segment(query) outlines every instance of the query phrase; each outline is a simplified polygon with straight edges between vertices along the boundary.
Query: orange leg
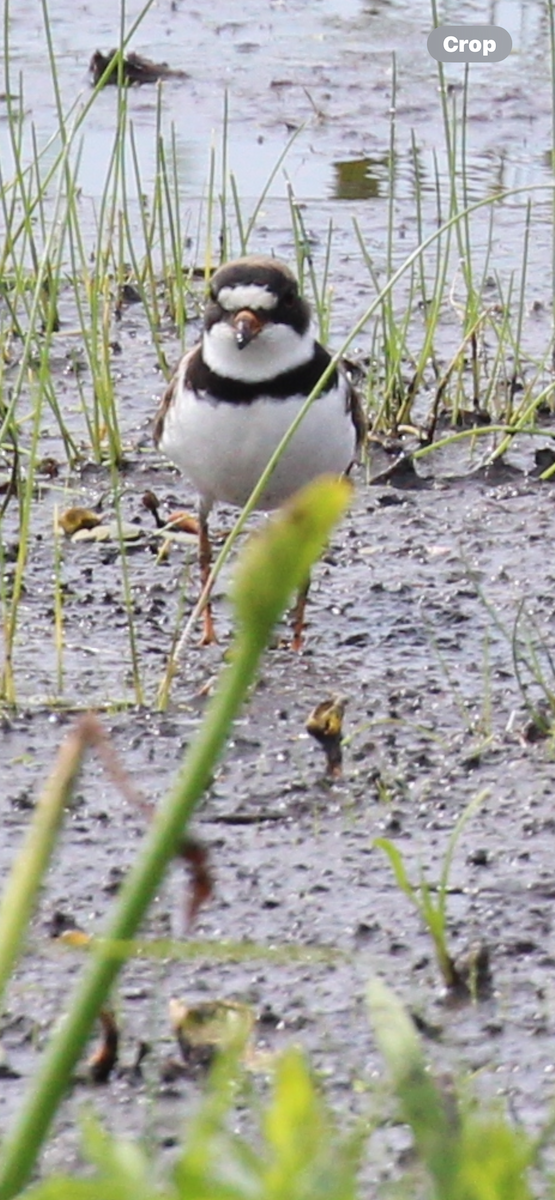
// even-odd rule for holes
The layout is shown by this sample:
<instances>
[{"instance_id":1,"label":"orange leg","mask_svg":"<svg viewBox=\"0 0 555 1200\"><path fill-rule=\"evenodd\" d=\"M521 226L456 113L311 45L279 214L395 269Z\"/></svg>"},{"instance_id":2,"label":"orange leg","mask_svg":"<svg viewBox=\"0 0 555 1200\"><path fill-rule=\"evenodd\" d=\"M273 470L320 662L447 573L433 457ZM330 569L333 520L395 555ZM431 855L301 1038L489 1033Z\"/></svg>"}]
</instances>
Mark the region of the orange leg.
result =
<instances>
[{"instance_id":1,"label":"orange leg","mask_svg":"<svg viewBox=\"0 0 555 1200\"><path fill-rule=\"evenodd\" d=\"M294 651L299 652L302 648L303 640L305 608L310 586L310 576L303 587L299 590L293 612L293 633L291 647Z\"/></svg>"},{"instance_id":2,"label":"orange leg","mask_svg":"<svg viewBox=\"0 0 555 1200\"><path fill-rule=\"evenodd\" d=\"M208 513L201 504L199 514L199 559L201 586L203 590L210 576L211 558L211 547L208 526ZM203 611L203 631L200 644L204 646L212 644L217 641L212 615L211 601L208 599Z\"/></svg>"}]
</instances>

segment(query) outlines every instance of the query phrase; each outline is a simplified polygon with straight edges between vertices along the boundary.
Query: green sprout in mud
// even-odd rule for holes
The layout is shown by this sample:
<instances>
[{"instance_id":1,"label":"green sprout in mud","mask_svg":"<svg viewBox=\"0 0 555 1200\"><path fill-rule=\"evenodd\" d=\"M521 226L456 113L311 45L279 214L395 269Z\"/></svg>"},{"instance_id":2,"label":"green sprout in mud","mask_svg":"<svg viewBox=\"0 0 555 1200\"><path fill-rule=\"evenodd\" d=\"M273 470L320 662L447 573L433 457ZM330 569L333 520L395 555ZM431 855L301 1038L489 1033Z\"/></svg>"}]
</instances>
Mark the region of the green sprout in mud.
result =
<instances>
[{"instance_id":1,"label":"green sprout in mud","mask_svg":"<svg viewBox=\"0 0 555 1200\"><path fill-rule=\"evenodd\" d=\"M514 672L517 683L532 724L540 737L547 737L553 734L555 723L555 660L547 639L532 616L526 613L524 599L518 607L514 622L511 640L511 646ZM534 701L531 693L533 683L541 694L539 702Z\"/></svg>"},{"instance_id":2,"label":"green sprout in mud","mask_svg":"<svg viewBox=\"0 0 555 1200\"><path fill-rule=\"evenodd\" d=\"M496 608L474 576L469 570L478 598L489 615L493 625L510 647L514 675L529 721L527 740L532 741L552 737L555 725L555 657L550 647L548 636L531 613L527 611L524 596L518 604L511 629L504 623Z\"/></svg>"},{"instance_id":3,"label":"green sprout in mud","mask_svg":"<svg viewBox=\"0 0 555 1200\"><path fill-rule=\"evenodd\" d=\"M397 884L416 910L431 938L438 966L447 989L452 992L476 995L479 990L477 973L481 968L479 956L470 961L467 970L461 970L449 948L447 903L450 873L454 854L460 837L468 822L480 807L488 792L482 790L467 806L457 821L448 841L439 880L436 885L431 885L422 868L418 885L410 881L402 854L398 848L390 839L377 838L373 844L384 852L389 859Z\"/></svg>"}]
</instances>

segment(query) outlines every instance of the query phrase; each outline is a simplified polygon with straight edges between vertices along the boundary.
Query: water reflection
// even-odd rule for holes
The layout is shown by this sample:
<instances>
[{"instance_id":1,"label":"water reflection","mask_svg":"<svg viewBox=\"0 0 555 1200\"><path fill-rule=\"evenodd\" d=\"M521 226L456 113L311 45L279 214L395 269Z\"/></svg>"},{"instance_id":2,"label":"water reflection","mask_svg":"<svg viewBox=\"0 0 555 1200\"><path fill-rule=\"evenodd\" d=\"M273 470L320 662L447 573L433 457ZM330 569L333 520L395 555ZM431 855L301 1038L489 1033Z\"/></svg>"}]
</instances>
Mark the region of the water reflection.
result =
<instances>
[{"instance_id":1,"label":"water reflection","mask_svg":"<svg viewBox=\"0 0 555 1200\"><path fill-rule=\"evenodd\" d=\"M179 191L185 202L196 203L205 186L211 145L219 146L225 92L229 98L227 163L235 173L238 191L251 211L293 128L304 128L284 165L297 196L308 200L382 203L389 194L390 117L393 52L397 63L397 124L394 169L396 194L400 200L414 197L416 175L422 193L436 193L436 168L442 178L448 171L436 65L425 49L431 19L429 0L281 0L271 7L271 20L259 0L246 0L231 22L218 13L180 3L154 5L130 48L188 72L189 80L164 84L163 133L174 138ZM469 0L464 6L466 20L504 25L513 37L514 54L497 66L474 65L470 74L466 152L468 195L474 200L506 187L550 180L551 104L546 0ZM30 159L33 135L41 147L51 138L58 119L41 24L32 0L10 0L10 79L0 80L0 92L23 77L23 144ZM74 13L64 0L47 0L63 106L90 92L87 71L91 55L97 48L107 51L117 38L118 6L111 0L98 0ZM117 97L107 91L97 101L83 132L80 181L83 194L94 199L101 195L112 152ZM127 103L145 188L156 178L156 90L131 88ZM11 175L12 157L4 105L0 100L0 166L4 177ZM457 112L459 153L462 69L448 63L446 77ZM439 20L457 23L461 16L460 0L442 0ZM284 176L280 170L272 183L271 199L286 199ZM136 15L142 0L126 0L128 21Z\"/></svg>"},{"instance_id":2,"label":"water reflection","mask_svg":"<svg viewBox=\"0 0 555 1200\"><path fill-rule=\"evenodd\" d=\"M366 157L358 159L333 162L334 180L332 195L335 199L344 200L365 200L381 198L387 195L389 175L389 153L379 157Z\"/></svg>"}]
</instances>

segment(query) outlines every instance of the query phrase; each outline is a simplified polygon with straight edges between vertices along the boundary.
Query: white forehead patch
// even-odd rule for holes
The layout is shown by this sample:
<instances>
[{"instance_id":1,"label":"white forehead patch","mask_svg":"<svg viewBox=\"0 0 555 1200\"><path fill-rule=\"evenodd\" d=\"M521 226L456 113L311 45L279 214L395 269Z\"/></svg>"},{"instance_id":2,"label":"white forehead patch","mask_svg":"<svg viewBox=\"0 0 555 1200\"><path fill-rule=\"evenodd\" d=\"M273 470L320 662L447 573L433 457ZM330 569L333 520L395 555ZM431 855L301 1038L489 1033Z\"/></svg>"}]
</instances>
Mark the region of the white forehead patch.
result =
<instances>
[{"instance_id":1,"label":"white forehead patch","mask_svg":"<svg viewBox=\"0 0 555 1200\"><path fill-rule=\"evenodd\" d=\"M270 310L275 308L277 304L277 297L265 287L258 284L239 284L235 286L222 287L217 294L217 302L228 312L238 312L245 308L256 310Z\"/></svg>"}]
</instances>

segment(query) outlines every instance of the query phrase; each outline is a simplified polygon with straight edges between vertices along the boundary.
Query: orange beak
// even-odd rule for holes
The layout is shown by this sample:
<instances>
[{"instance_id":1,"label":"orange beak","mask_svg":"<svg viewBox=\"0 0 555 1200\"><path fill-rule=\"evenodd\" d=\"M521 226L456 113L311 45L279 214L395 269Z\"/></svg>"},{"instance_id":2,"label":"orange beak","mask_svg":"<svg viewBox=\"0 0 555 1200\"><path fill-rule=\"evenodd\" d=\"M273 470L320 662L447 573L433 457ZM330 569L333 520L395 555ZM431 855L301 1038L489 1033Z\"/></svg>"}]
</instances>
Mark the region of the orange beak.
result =
<instances>
[{"instance_id":1,"label":"orange beak","mask_svg":"<svg viewBox=\"0 0 555 1200\"><path fill-rule=\"evenodd\" d=\"M248 309L244 309L235 314L232 321L232 324L235 331L236 343L239 349L242 349L250 343L260 332L262 328L262 323L256 314Z\"/></svg>"}]
</instances>

